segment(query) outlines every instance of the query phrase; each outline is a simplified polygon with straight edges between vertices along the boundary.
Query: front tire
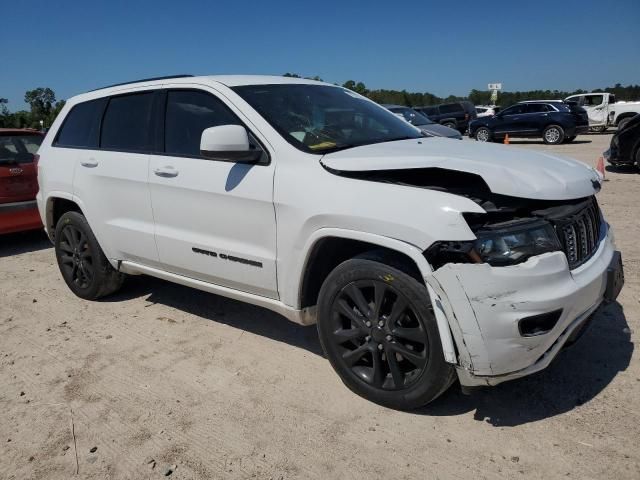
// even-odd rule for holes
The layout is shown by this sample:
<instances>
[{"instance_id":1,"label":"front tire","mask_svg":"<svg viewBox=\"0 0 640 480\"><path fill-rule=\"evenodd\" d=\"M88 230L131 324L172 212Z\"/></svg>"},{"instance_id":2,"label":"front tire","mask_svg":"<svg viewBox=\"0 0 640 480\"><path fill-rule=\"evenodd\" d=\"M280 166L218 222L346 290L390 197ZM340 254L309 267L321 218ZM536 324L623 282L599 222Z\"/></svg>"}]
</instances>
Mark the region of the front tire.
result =
<instances>
[{"instance_id":1,"label":"front tire","mask_svg":"<svg viewBox=\"0 0 640 480\"><path fill-rule=\"evenodd\" d=\"M592 127L589 129L593 132L598 133L603 133L607 130L607 126L600 126L596 127Z\"/></svg>"},{"instance_id":2,"label":"front tire","mask_svg":"<svg viewBox=\"0 0 640 480\"><path fill-rule=\"evenodd\" d=\"M344 262L333 270L322 285L318 303L318 330L321 343L331 364L347 387L357 394L380 405L403 410L415 409L432 401L445 391L454 380L454 368L444 360L437 324L426 287L407 273L380 261L363 258L355 258Z\"/></svg>"},{"instance_id":3,"label":"front tire","mask_svg":"<svg viewBox=\"0 0 640 480\"><path fill-rule=\"evenodd\" d=\"M73 293L82 299L95 300L113 293L121 287L125 275L114 269L108 261L97 241L84 216L80 213L73 211L63 214L56 225L54 246L58 265L64 280Z\"/></svg>"},{"instance_id":4,"label":"front tire","mask_svg":"<svg viewBox=\"0 0 640 480\"><path fill-rule=\"evenodd\" d=\"M562 127L558 125L550 125L545 128L543 132L543 140L545 144L553 145L557 145L562 143L564 139L565 135L564 131Z\"/></svg>"},{"instance_id":5,"label":"front tire","mask_svg":"<svg viewBox=\"0 0 640 480\"><path fill-rule=\"evenodd\" d=\"M485 142L489 142L491 139L491 133L489 129L485 127L481 127L476 131L475 135L475 139L478 141Z\"/></svg>"}]
</instances>

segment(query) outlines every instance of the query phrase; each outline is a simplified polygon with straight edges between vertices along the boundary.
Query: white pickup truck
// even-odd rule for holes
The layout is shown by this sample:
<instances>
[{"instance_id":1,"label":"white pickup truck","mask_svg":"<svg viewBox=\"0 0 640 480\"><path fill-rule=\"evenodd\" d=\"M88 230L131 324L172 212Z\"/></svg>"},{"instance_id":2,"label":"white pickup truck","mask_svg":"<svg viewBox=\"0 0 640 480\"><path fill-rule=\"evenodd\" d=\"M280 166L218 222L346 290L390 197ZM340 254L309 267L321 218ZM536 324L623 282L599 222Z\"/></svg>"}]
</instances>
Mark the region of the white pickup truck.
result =
<instances>
[{"instance_id":1,"label":"white pickup truck","mask_svg":"<svg viewBox=\"0 0 640 480\"><path fill-rule=\"evenodd\" d=\"M640 101L630 102L616 102L615 94L599 92L600 93L589 93L569 96L564 101L576 102L588 112L590 128L594 131L603 132L610 126L614 126L621 128L634 116L640 113Z\"/></svg>"}]
</instances>

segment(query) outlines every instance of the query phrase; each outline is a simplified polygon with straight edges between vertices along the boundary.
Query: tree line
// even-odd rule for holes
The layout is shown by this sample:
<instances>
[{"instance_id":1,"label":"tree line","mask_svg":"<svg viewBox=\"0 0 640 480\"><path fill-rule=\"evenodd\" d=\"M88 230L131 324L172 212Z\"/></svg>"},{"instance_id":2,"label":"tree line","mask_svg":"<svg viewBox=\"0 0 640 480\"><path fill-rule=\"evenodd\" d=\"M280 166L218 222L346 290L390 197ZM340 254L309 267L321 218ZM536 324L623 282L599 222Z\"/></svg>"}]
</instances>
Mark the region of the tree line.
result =
<instances>
[{"instance_id":1,"label":"tree line","mask_svg":"<svg viewBox=\"0 0 640 480\"><path fill-rule=\"evenodd\" d=\"M445 97L440 97L428 92L409 92L405 90L379 89L368 89L364 83L348 79L342 86L369 98L378 103L404 105L409 107L434 105L459 101L467 100L476 105L487 105L491 103L491 92L474 89L465 97L452 95ZM499 92L496 104L502 108L524 100L545 99L563 99L571 95L593 92L606 92L615 94L618 101L622 100L627 101L640 100L640 85L633 85L623 86L619 83L614 86L589 91L580 89L573 91L547 90L515 91L503 91ZM283 76L303 78L298 74L287 73ZM319 76L305 78L322 81Z\"/></svg>"},{"instance_id":2,"label":"tree line","mask_svg":"<svg viewBox=\"0 0 640 480\"><path fill-rule=\"evenodd\" d=\"M0 128L32 128L37 129L50 127L58 114L65 104L65 100L57 100L53 89L40 87L30 90L25 93L24 102L29 105L29 110L22 110L11 112L9 108L7 99L0 97Z\"/></svg>"},{"instance_id":3,"label":"tree line","mask_svg":"<svg viewBox=\"0 0 640 480\"><path fill-rule=\"evenodd\" d=\"M49 128L66 102L62 100L57 100L53 89L38 87L25 93L24 102L29 105L29 110L10 111L7 99L0 97L0 128ZM342 86L363 95L380 104L391 104L404 105L412 107L433 105L465 100L471 101L475 105L483 105L490 104L491 92L473 89L466 97L455 96L441 97L428 92L409 92L405 90L381 89L368 89L363 82L348 80ZM544 90L520 91L499 91L497 105L504 107L511 105L520 101L538 99L562 99L575 94L588 93L588 91L579 89L574 91ZM629 101L640 99L640 85L633 85L623 86L619 83L614 86L601 89L591 90L595 92L606 92L615 94L617 100ZM284 73L286 77L302 78L299 74L292 73ZM322 81L319 76L305 78Z\"/></svg>"}]
</instances>

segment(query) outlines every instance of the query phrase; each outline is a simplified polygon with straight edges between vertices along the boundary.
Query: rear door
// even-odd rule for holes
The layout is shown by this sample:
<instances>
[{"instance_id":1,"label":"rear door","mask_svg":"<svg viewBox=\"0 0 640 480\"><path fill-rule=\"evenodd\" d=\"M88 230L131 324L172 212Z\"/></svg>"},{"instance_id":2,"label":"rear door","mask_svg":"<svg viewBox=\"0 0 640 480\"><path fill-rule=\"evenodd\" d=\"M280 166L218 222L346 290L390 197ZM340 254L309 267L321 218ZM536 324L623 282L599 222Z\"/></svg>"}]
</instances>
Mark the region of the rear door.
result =
<instances>
[{"instance_id":1,"label":"rear door","mask_svg":"<svg viewBox=\"0 0 640 480\"><path fill-rule=\"evenodd\" d=\"M154 227L148 183L149 151L154 140L150 122L153 114L155 91L145 90L98 100L90 115L92 132L90 142L91 147L74 150L77 160L74 177L74 193L81 203L81 207L105 253L112 259L129 260L150 265L158 264L158 256L154 236Z\"/></svg>"},{"instance_id":2,"label":"rear door","mask_svg":"<svg viewBox=\"0 0 640 480\"><path fill-rule=\"evenodd\" d=\"M156 148L160 154L153 155L149 167L149 178L155 222L156 241L163 269L192 278L250 293L277 299L276 270L276 226L273 202L273 187L274 165L270 160L263 143L254 136L251 141L265 152L260 164L246 164L206 159L200 153L200 139L203 130L210 127L231 124L248 126L237 109L215 91L182 87L166 90L160 123L164 139Z\"/></svg>"},{"instance_id":3,"label":"rear door","mask_svg":"<svg viewBox=\"0 0 640 480\"><path fill-rule=\"evenodd\" d=\"M34 155L42 142L43 136L38 133L24 132L10 132L0 133L0 204L19 202L34 200L38 189L36 170Z\"/></svg>"},{"instance_id":4,"label":"rear door","mask_svg":"<svg viewBox=\"0 0 640 480\"><path fill-rule=\"evenodd\" d=\"M524 134L533 134L537 135L541 134L548 123L549 115L549 109L548 105L541 103L530 103L525 105L526 109L525 113L522 116L523 119L521 124L522 128L520 132Z\"/></svg>"}]
</instances>

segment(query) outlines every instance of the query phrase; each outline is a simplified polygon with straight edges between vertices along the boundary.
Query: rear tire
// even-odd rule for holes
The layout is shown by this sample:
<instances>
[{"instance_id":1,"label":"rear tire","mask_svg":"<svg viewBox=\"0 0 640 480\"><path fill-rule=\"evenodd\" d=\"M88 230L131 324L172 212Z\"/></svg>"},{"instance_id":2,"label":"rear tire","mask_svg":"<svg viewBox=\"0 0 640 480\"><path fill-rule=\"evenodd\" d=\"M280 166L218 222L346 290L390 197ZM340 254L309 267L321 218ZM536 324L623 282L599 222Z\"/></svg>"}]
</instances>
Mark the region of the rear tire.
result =
<instances>
[{"instance_id":1,"label":"rear tire","mask_svg":"<svg viewBox=\"0 0 640 480\"><path fill-rule=\"evenodd\" d=\"M448 122L443 124L445 126L453 129L456 130L458 129L456 124L454 123Z\"/></svg>"},{"instance_id":2,"label":"rear tire","mask_svg":"<svg viewBox=\"0 0 640 480\"><path fill-rule=\"evenodd\" d=\"M543 134L543 140L545 144L553 145L557 145L562 143L565 136L564 131L562 127L558 125L549 125L544 129Z\"/></svg>"},{"instance_id":3,"label":"rear tire","mask_svg":"<svg viewBox=\"0 0 640 480\"><path fill-rule=\"evenodd\" d=\"M54 246L58 265L64 280L75 295L81 298L89 300L95 300L113 293L119 289L124 281L125 275L115 270L108 261L97 241L84 216L80 213L74 211L63 214L56 225Z\"/></svg>"},{"instance_id":4,"label":"rear tire","mask_svg":"<svg viewBox=\"0 0 640 480\"><path fill-rule=\"evenodd\" d=\"M330 273L321 287L318 303L318 332L322 346L331 364L347 387L357 394L371 401L391 408L403 410L415 409L432 401L444 392L454 380L455 372L452 366L445 362L437 325L426 287L410 275L386 263L366 258L355 258L343 262Z\"/></svg>"},{"instance_id":5,"label":"rear tire","mask_svg":"<svg viewBox=\"0 0 640 480\"><path fill-rule=\"evenodd\" d=\"M597 127L592 127L589 129L593 132L598 133L602 133L606 131L607 130L607 126L599 126Z\"/></svg>"}]
</instances>

